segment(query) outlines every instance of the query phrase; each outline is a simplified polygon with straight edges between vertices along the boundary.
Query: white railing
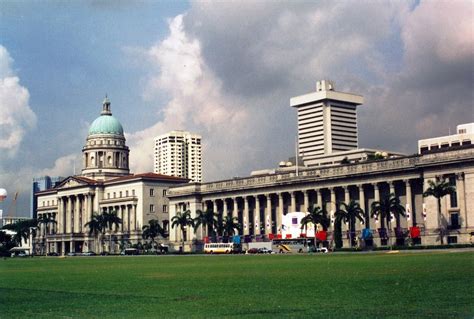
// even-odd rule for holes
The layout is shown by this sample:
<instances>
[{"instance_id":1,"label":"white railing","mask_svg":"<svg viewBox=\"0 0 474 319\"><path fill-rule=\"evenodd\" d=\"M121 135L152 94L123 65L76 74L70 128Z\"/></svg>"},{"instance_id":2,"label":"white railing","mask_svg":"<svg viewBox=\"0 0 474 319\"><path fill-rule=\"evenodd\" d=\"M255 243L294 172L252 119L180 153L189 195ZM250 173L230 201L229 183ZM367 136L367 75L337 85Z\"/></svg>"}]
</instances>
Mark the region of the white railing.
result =
<instances>
[{"instance_id":1,"label":"white railing","mask_svg":"<svg viewBox=\"0 0 474 319\"><path fill-rule=\"evenodd\" d=\"M189 194L197 192L224 191L239 189L246 186L253 187L257 187L271 185L278 181L288 181L297 179L303 181L307 179L313 180L357 174L363 174L369 172L381 172L411 168L437 162L442 163L447 161L469 159L474 159L474 148L466 149L426 155L391 159L355 164L324 168L307 169L300 172L299 177L294 173L289 173L273 174L262 176L235 179L199 184L180 186L169 190L168 194L171 196L176 196Z\"/></svg>"}]
</instances>

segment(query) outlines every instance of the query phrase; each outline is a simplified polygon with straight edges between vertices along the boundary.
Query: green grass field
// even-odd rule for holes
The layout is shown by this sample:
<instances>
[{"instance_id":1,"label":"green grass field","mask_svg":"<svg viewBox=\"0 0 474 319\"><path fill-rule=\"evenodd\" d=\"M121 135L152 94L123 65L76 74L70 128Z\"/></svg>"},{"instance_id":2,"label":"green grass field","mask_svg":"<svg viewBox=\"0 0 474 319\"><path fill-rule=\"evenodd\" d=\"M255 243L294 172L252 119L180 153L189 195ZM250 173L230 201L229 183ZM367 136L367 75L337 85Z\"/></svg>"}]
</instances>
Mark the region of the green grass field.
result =
<instances>
[{"instance_id":1,"label":"green grass field","mask_svg":"<svg viewBox=\"0 0 474 319\"><path fill-rule=\"evenodd\" d=\"M0 260L0 318L83 318L114 317L153 318L180 317L192 318L217 317L237 317L348 318L472 318L474 314L474 253L431 252L415 254L401 254L293 255L187 256L30 258Z\"/></svg>"}]
</instances>

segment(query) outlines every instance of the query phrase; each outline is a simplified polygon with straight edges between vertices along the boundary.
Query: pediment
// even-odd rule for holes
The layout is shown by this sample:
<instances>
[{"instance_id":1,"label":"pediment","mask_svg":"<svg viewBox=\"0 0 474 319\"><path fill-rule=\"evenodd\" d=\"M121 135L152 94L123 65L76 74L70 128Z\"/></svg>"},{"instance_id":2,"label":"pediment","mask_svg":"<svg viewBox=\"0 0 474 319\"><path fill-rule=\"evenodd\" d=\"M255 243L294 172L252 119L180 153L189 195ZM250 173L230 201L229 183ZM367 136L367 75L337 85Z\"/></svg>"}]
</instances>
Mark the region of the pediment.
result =
<instances>
[{"instance_id":1,"label":"pediment","mask_svg":"<svg viewBox=\"0 0 474 319\"><path fill-rule=\"evenodd\" d=\"M86 181L85 181L73 176L70 176L61 182L56 188L59 189L69 188L76 187L84 186L88 186L90 184Z\"/></svg>"}]
</instances>

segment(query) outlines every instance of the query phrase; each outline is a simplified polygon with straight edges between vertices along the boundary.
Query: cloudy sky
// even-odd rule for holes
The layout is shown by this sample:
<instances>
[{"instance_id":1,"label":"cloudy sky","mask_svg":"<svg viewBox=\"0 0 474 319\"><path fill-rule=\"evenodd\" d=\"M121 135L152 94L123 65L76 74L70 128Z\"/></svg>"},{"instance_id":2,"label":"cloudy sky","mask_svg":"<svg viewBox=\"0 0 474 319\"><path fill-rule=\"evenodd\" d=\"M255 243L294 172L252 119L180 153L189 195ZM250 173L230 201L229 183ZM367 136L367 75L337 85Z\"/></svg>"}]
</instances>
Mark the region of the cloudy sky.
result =
<instances>
[{"instance_id":1,"label":"cloudy sky","mask_svg":"<svg viewBox=\"0 0 474 319\"><path fill-rule=\"evenodd\" d=\"M361 94L366 98L358 113L360 146L415 154L417 139L454 133L456 125L474 121L473 90L474 59L473 8L471 1L292 1L273 2L248 0L213 3L194 2L116 1L2 1L0 12L0 187L5 187L11 195L19 191L16 215L28 215L31 178L45 174L67 176L81 170L81 150L86 138L88 127L99 114L106 92L112 103L112 111L123 125L131 152L131 168L134 173L152 171L153 137L173 129L189 130L203 135L204 177L206 181L248 175L252 170L275 167L277 163L293 154L296 131L296 112L288 105L291 97L315 91L316 80L329 79L336 83L336 89ZM3 205L6 212L11 205L11 196Z\"/></svg>"}]
</instances>

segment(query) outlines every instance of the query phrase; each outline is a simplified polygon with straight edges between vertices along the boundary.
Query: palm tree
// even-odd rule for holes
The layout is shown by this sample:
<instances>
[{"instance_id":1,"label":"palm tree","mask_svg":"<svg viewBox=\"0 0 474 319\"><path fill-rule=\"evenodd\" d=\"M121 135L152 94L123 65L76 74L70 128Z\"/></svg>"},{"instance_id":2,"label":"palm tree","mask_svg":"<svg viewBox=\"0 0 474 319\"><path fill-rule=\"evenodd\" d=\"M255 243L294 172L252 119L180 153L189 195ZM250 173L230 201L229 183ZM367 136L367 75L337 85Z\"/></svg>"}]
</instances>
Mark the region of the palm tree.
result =
<instances>
[{"instance_id":1,"label":"palm tree","mask_svg":"<svg viewBox=\"0 0 474 319\"><path fill-rule=\"evenodd\" d=\"M48 245L47 241L48 229L47 229L49 224L57 224L57 222L48 214L42 214L37 218L38 225L43 225L43 237L41 250L41 254L45 254L45 249Z\"/></svg>"},{"instance_id":2,"label":"palm tree","mask_svg":"<svg viewBox=\"0 0 474 319\"><path fill-rule=\"evenodd\" d=\"M98 215L94 213L91 220L84 225L89 228L89 236L93 234L94 235L95 247L97 252L99 253L100 247L97 251L99 240L99 235L102 234L104 227L103 215Z\"/></svg>"},{"instance_id":3,"label":"palm tree","mask_svg":"<svg viewBox=\"0 0 474 319\"><path fill-rule=\"evenodd\" d=\"M171 222L171 226L172 228L177 227L179 226L182 232L182 246L184 250L184 244L186 236L186 227L189 226L194 227L194 220L191 216L191 212L192 211L188 210L184 212L183 213L179 212L174 216L172 217Z\"/></svg>"},{"instance_id":4,"label":"palm tree","mask_svg":"<svg viewBox=\"0 0 474 319\"><path fill-rule=\"evenodd\" d=\"M371 217L380 217L381 227L383 230L385 225L384 221L386 218L388 228L391 218L392 213L397 221L397 228L400 215L401 216L405 216L405 208L401 204L399 198L395 194L391 193L386 197L379 201L376 201L371 204Z\"/></svg>"},{"instance_id":5,"label":"palm tree","mask_svg":"<svg viewBox=\"0 0 474 319\"><path fill-rule=\"evenodd\" d=\"M446 232L445 228L442 221L441 208L441 199L446 195L455 193L456 189L449 182L444 179L437 178L435 182L428 180L429 188L423 193L423 197L434 196L437 200L437 208L439 229L441 244L444 245L444 236Z\"/></svg>"},{"instance_id":6,"label":"palm tree","mask_svg":"<svg viewBox=\"0 0 474 319\"><path fill-rule=\"evenodd\" d=\"M142 237L145 239L151 239L152 247L155 242L156 245L155 239L156 237L161 236L165 238L167 237L167 234L165 230L160 224L158 220L153 219L148 222L148 225L143 226L142 228L143 234L142 232Z\"/></svg>"},{"instance_id":7,"label":"palm tree","mask_svg":"<svg viewBox=\"0 0 474 319\"><path fill-rule=\"evenodd\" d=\"M205 232L206 236L209 236L214 230L218 225L218 217L216 213L211 209L207 209L206 211L197 210L196 212L197 216L194 220L194 224L195 230L200 226L202 226L201 231L201 238L202 236L202 228L205 228Z\"/></svg>"},{"instance_id":8,"label":"palm tree","mask_svg":"<svg viewBox=\"0 0 474 319\"><path fill-rule=\"evenodd\" d=\"M233 217L230 215L228 215L224 217L223 222L223 231L224 235L230 237L234 235L235 234L235 230L240 230L241 225L239 224L238 219L237 217Z\"/></svg>"},{"instance_id":9,"label":"palm tree","mask_svg":"<svg viewBox=\"0 0 474 319\"><path fill-rule=\"evenodd\" d=\"M310 223L314 224L315 226L319 224L323 229L326 232L330 224L330 219L328 216L327 211L323 208L318 207L320 206L313 206L312 208L308 208L308 214L304 217L302 218L301 223L301 229L305 228L306 229L307 229L307 225ZM314 241L315 247L316 245L316 238L315 236Z\"/></svg>"},{"instance_id":10,"label":"palm tree","mask_svg":"<svg viewBox=\"0 0 474 319\"><path fill-rule=\"evenodd\" d=\"M338 210L335 213L336 217L340 216L338 217L341 219L339 220L349 224L350 242L351 246L355 245L354 237L356 219L359 219L363 224L364 220L364 212L359 203L353 200L349 200L351 201L347 204L340 201Z\"/></svg>"},{"instance_id":11,"label":"palm tree","mask_svg":"<svg viewBox=\"0 0 474 319\"><path fill-rule=\"evenodd\" d=\"M21 246L22 239L25 243L28 241L31 234L35 235L35 230L37 226L38 222L36 219L28 219L24 220L19 220L14 223L5 225L1 229L6 229L14 231L16 235L13 235L12 239L16 244L17 246ZM31 244L33 249L33 243L31 243Z\"/></svg>"},{"instance_id":12,"label":"palm tree","mask_svg":"<svg viewBox=\"0 0 474 319\"><path fill-rule=\"evenodd\" d=\"M103 226L103 230L104 232L107 228L108 229L109 235L109 250L108 248L109 254L111 251L112 231L113 226L118 226L122 224L122 220L119 216L118 218L116 211L111 211L110 213L106 212L105 211L102 215Z\"/></svg>"}]
</instances>

